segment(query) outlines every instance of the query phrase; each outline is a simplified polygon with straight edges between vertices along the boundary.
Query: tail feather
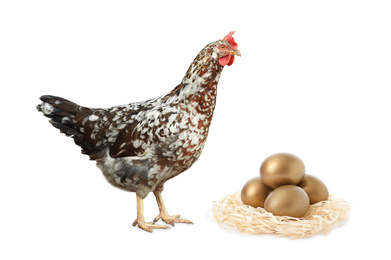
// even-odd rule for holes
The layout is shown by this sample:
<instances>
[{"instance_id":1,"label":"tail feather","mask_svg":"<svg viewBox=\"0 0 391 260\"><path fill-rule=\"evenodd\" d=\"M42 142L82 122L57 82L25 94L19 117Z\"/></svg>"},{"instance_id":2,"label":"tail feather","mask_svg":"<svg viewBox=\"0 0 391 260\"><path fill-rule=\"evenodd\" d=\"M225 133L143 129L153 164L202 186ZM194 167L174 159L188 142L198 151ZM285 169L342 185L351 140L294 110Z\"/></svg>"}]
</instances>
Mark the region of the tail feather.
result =
<instances>
[{"instance_id":1,"label":"tail feather","mask_svg":"<svg viewBox=\"0 0 391 260\"><path fill-rule=\"evenodd\" d=\"M40 97L40 100L44 102L40 104L37 107L38 111L42 112L47 116L54 114L62 113L61 112L61 111L69 113L75 115L78 105L75 103L60 97L52 96L48 95L44 95Z\"/></svg>"},{"instance_id":2,"label":"tail feather","mask_svg":"<svg viewBox=\"0 0 391 260\"><path fill-rule=\"evenodd\" d=\"M83 126L83 120L93 114L94 110L92 109L80 106L75 103L60 97L46 95L39 98L43 102L37 106L37 110L43 113L45 116L50 118L50 123L62 133L73 138L76 144L82 148L82 153L89 155L91 159L96 159L104 141L99 144L99 140L92 140L90 136L93 129L87 126Z\"/></svg>"},{"instance_id":3,"label":"tail feather","mask_svg":"<svg viewBox=\"0 0 391 260\"><path fill-rule=\"evenodd\" d=\"M50 123L68 136L79 135L81 134L75 126L75 122L71 118L75 118L77 114L77 110L81 108L81 107L74 103L68 100L58 97L46 95L39 98L43 102L37 106L37 110L43 113L45 116L51 118Z\"/></svg>"}]
</instances>

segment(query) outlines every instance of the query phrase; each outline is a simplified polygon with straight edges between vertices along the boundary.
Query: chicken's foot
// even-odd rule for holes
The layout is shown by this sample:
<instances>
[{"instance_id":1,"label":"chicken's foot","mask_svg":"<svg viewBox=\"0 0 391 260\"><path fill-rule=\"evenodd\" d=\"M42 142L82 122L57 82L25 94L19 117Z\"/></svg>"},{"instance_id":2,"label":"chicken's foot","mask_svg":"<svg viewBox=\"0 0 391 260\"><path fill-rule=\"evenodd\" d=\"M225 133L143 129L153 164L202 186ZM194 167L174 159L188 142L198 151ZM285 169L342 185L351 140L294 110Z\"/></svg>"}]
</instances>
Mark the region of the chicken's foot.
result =
<instances>
[{"instance_id":1,"label":"chicken's foot","mask_svg":"<svg viewBox=\"0 0 391 260\"><path fill-rule=\"evenodd\" d=\"M169 215L165 207L162 197L161 192L157 191L154 191L154 193L159 209L160 212L158 216L154 219L153 223L155 223L160 219L166 223L170 225L174 226L174 223L179 223L194 224L189 220L180 218L180 215L176 215L170 216Z\"/></svg>"},{"instance_id":2,"label":"chicken's foot","mask_svg":"<svg viewBox=\"0 0 391 260\"><path fill-rule=\"evenodd\" d=\"M165 229L169 228L169 226L163 225L158 225L154 223L156 222L145 222L144 215L144 208L143 199L136 195L137 201L137 219L133 222L133 226L137 226L142 229L149 232L152 232L153 229Z\"/></svg>"}]
</instances>

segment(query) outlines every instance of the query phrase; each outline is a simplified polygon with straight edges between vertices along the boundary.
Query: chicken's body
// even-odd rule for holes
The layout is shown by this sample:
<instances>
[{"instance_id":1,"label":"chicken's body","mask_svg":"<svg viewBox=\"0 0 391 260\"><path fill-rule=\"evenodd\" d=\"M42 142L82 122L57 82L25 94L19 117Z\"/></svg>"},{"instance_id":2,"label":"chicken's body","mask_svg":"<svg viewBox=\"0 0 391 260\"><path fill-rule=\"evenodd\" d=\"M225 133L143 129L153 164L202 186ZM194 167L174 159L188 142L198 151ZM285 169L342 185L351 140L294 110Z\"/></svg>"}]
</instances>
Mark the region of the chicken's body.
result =
<instances>
[{"instance_id":1,"label":"chicken's body","mask_svg":"<svg viewBox=\"0 0 391 260\"><path fill-rule=\"evenodd\" d=\"M135 223L145 230L151 231L151 228L165 228L166 226L145 223L142 212L142 201L151 191L155 194L160 210L160 216L166 223L182 222L191 223L177 217L169 217L161 199L164 182L187 170L199 157L205 144L216 103L217 85L224 65L231 65L233 61L229 64L230 58L240 54L237 50L231 33L222 40L208 44L197 56L191 65L181 83L171 92L160 97L143 102L132 103L107 109L93 109L79 106L72 102L58 97L46 96L41 97L43 103L36 107L52 120L50 122L64 133L74 138L76 144L82 147L82 152L89 155L92 160L96 160L98 166L108 181L114 186L137 194L138 204L138 217ZM228 57L218 53L221 46L230 50Z\"/></svg>"}]
</instances>

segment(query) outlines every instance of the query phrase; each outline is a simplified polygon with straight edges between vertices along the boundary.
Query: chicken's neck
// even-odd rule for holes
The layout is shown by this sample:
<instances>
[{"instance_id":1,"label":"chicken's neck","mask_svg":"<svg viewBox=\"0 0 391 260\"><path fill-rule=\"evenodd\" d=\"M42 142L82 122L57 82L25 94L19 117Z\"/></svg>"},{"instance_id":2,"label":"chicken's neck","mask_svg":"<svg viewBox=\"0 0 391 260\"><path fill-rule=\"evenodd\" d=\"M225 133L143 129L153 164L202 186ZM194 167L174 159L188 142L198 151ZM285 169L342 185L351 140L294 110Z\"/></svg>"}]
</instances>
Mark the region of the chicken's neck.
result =
<instances>
[{"instance_id":1,"label":"chicken's neck","mask_svg":"<svg viewBox=\"0 0 391 260\"><path fill-rule=\"evenodd\" d=\"M187 72L182 81L174 90L164 97L165 101L172 104L179 103L191 104L198 103L199 108L213 111L215 104L217 91L217 87L221 72L222 72L223 68L218 62L218 60L212 57L212 51L205 47L194 60L187 71Z\"/></svg>"}]
</instances>

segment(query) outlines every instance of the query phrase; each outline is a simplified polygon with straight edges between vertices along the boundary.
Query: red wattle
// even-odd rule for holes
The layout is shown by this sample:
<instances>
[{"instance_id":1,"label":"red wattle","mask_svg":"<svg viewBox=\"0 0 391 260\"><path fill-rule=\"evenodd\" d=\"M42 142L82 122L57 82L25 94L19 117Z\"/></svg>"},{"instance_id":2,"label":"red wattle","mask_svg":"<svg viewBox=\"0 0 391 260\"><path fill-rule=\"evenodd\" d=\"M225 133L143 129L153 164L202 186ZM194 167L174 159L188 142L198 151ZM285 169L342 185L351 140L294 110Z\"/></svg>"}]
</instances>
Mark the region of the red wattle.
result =
<instances>
[{"instance_id":1,"label":"red wattle","mask_svg":"<svg viewBox=\"0 0 391 260\"><path fill-rule=\"evenodd\" d=\"M235 59L235 58L233 55L230 59L229 63L226 65L231 66L232 65Z\"/></svg>"},{"instance_id":2,"label":"red wattle","mask_svg":"<svg viewBox=\"0 0 391 260\"><path fill-rule=\"evenodd\" d=\"M229 65L231 58L231 56L229 55L225 56L224 56L219 59L219 62L221 66L224 66L228 64L229 66L233 64L232 63L230 64Z\"/></svg>"}]
</instances>

